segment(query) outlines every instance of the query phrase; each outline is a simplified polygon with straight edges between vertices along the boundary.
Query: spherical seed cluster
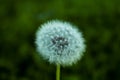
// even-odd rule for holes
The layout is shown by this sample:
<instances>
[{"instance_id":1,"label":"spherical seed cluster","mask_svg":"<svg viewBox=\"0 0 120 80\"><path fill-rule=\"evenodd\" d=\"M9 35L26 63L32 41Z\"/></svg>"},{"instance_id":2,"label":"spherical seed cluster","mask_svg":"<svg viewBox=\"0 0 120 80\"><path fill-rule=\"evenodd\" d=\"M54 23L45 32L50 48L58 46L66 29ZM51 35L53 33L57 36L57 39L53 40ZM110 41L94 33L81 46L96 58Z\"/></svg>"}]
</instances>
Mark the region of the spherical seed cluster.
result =
<instances>
[{"instance_id":1,"label":"spherical seed cluster","mask_svg":"<svg viewBox=\"0 0 120 80\"><path fill-rule=\"evenodd\" d=\"M85 50L84 38L82 37L82 33L77 30L74 26L67 22L64 22L56 20L53 20L48 22L41 25L41 26L38 30L36 34L36 42L35 42L37 46L37 50L43 58L47 60L51 63L59 64L64 66L68 65L72 65L72 64L77 62L77 61L82 58L80 57L84 54L83 53Z\"/></svg>"}]
</instances>

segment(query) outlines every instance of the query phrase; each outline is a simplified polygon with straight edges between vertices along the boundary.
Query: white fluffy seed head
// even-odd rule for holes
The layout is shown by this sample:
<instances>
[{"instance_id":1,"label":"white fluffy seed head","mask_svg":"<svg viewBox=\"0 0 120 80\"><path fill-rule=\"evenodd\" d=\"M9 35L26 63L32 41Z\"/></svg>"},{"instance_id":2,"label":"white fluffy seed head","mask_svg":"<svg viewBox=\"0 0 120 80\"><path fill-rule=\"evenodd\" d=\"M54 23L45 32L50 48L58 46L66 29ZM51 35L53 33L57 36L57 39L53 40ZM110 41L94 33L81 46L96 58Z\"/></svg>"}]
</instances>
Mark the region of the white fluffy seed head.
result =
<instances>
[{"instance_id":1,"label":"white fluffy seed head","mask_svg":"<svg viewBox=\"0 0 120 80\"><path fill-rule=\"evenodd\" d=\"M47 60L51 63L59 64L65 66L72 65L72 64L77 62L82 57L83 53L85 50L84 38L82 37L82 33L77 30L74 26L67 22L63 22L58 20L53 20L48 22L41 25L41 26L38 30L36 34L36 42L35 42L37 46L37 50L42 57Z\"/></svg>"}]
</instances>

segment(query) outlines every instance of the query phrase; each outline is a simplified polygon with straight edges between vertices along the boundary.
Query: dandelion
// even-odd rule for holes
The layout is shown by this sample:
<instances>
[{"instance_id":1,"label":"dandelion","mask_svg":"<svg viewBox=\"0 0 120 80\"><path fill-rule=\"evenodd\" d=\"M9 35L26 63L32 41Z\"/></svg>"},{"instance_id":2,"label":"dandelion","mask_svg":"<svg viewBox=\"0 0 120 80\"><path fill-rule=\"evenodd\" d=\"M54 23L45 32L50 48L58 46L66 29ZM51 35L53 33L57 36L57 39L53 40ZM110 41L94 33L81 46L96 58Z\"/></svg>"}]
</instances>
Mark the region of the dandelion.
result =
<instances>
[{"instance_id":1,"label":"dandelion","mask_svg":"<svg viewBox=\"0 0 120 80\"><path fill-rule=\"evenodd\" d=\"M77 28L73 25L67 22L63 22L58 20L53 20L48 22L41 25L41 26L38 30L36 34L36 42L35 42L37 46L37 50L42 57L46 60L47 60L51 63L52 63L56 64L58 69L56 74L59 78L59 75L57 75L60 71L60 65L65 66L69 66L75 63L79 60L80 60L82 56L84 51L85 51L85 48L84 39L81 32L79 32ZM58 78L57 80L59 80Z\"/></svg>"}]
</instances>

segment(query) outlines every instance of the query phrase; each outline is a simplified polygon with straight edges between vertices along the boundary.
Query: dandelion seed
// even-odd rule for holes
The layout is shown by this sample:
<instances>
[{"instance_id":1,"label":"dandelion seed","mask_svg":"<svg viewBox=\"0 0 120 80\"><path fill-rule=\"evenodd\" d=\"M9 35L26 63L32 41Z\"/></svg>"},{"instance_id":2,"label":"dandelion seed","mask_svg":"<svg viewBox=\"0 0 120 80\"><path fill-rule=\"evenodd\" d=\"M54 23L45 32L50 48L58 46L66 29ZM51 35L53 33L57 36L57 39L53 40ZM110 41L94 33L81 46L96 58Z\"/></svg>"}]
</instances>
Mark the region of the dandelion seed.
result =
<instances>
[{"instance_id":1,"label":"dandelion seed","mask_svg":"<svg viewBox=\"0 0 120 80\"><path fill-rule=\"evenodd\" d=\"M78 29L76 29L76 27L67 22L63 22L58 20L53 20L48 22L41 25L41 26L38 30L36 34L36 42L35 42L37 46L37 50L42 57L47 60L51 63L58 64L65 66L71 65L81 59L82 56L84 51L85 51L85 48L84 39L81 32L78 31Z\"/></svg>"}]
</instances>

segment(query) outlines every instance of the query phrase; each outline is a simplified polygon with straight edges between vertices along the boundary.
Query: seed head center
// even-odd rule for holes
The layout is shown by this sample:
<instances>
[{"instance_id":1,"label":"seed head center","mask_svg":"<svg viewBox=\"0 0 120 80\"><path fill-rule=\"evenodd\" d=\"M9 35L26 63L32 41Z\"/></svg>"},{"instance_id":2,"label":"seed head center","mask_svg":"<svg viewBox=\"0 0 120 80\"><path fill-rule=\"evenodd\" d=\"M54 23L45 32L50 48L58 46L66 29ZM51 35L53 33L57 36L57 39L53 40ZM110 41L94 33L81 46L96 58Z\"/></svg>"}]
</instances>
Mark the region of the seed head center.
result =
<instances>
[{"instance_id":1,"label":"seed head center","mask_svg":"<svg viewBox=\"0 0 120 80\"><path fill-rule=\"evenodd\" d=\"M67 45L68 47L68 42L65 38L61 37L54 37L52 40L53 45L54 45L60 49L65 48Z\"/></svg>"},{"instance_id":2,"label":"seed head center","mask_svg":"<svg viewBox=\"0 0 120 80\"><path fill-rule=\"evenodd\" d=\"M53 45L55 45L55 52L56 50L57 54L61 55L59 54L62 54L62 51L68 46L68 42L67 39L66 39L63 37L54 37L52 40Z\"/></svg>"}]
</instances>

